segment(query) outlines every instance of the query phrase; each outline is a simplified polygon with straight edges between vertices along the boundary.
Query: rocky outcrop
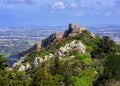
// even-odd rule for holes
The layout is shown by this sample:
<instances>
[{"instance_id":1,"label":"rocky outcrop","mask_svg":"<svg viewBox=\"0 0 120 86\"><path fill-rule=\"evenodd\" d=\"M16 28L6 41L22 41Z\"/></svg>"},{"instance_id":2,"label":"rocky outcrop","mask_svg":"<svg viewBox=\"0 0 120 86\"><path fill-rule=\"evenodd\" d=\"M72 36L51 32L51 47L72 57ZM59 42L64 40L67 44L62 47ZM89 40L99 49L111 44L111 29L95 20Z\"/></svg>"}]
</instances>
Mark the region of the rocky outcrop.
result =
<instances>
[{"instance_id":1,"label":"rocky outcrop","mask_svg":"<svg viewBox=\"0 0 120 86\"><path fill-rule=\"evenodd\" d=\"M78 49L80 53L85 53L86 51L86 47L79 41L77 44L77 49Z\"/></svg>"},{"instance_id":2,"label":"rocky outcrop","mask_svg":"<svg viewBox=\"0 0 120 86\"><path fill-rule=\"evenodd\" d=\"M67 44L63 47L60 48L57 52L58 55L61 56L66 56L64 55L70 51L70 50L74 49L78 49L80 53L85 53L86 51L86 47L79 41L73 40L75 41L71 41L73 42Z\"/></svg>"},{"instance_id":3,"label":"rocky outcrop","mask_svg":"<svg viewBox=\"0 0 120 86\"><path fill-rule=\"evenodd\" d=\"M39 64L43 62L48 60L49 59L50 59L56 55L50 53L49 54L44 56L44 59L40 57L36 57L34 60L33 64L31 65L34 67L38 67Z\"/></svg>"},{"instance_id":4,"label":"rocky outcrop","mask_svg":"<svg viewBox=\"0 0 120 86\"><path fill-rule=\"evenodd\" d=\"M48 60L49 59L50 59L56 55L50 53L49 54L44 56L44 61Z\"/></svg>"},{"instance_id":5,"label":"rocky outcrop","mask_svg":"<svg viewBox=\"0 0 120 86\"><path fill-rule=\"evenodd\" d=\"M29 63L28 63L25 65L21 64L18 70L19 71L25 71L29 69L31 67Z\"/></svg>"},{"instance_id":6,"label":"rocky outcrop","mask_svg":"<svg viewBox=\"0 0 120 86\"><path fill-rule=\"evenodd\" d=\"M86 51L86 47L79 41L74 40L74 41L71 42L66 44L65 46L61 47L60 48L60 49L53 54L49 53L49 54L44 56L44 59L40 57L36 57L34 60L33 65L32 63L33 67L38 67L38 65L42 62L46 61L56 56L56 55L60 57L61 58L65 56L65 54L69 52L73 49L79 49L77 50L81 53L85 53ZM73 56L69 57L71 58L75 57Z\"/></svg>"},{"instance_id":7,"label":"rocky outcrop","mask_svg":"<svg viewBox=\"0 0 120 86\"><path fill-rule=\"evenodd\" d=\"M25 70L25 66L23 65L21 65L18 70L19 71L24 71Z\"/></svg>"},{"instance_id":8,"label":"rocky outcrop","mask_svg":"<svg viewBox=\"0 0 120 86\"><path fill-rule=\"evenodd\" d=\"M26 58L27 57L21 57L18 61L13 64L12 68L19 66L20 66L18 70L19 71L23 71L27 70L31 67L29 63L26 63L24 66L23 63L25 63L27 61Z\"/></svg>"},{"instance_id":9,"label":"rocky outcrop","mask_svg":"<svg viewBox=\"0 0 120 86\"><path fill-rule=\"evenodd\" d=\"M39 57L36 57L34 60L33 64L31 64L35 67L37 67L42 61L43 63L43 58Z\"/></svg>"},{"instance_id":10,"label":"rocky outcrop","mask_svg":"<svg viewBox=\"0 0 120 86\"><path fill-rule=\"evenodd\" d=\"M72 42L68 43L64 46L59 48L54 54L50 53L41 58L42 57L35 57L35 58L32 63L31 65L27 62L27 64L26 62L27 60L26 57L21 57L19 61L15 63L14 64L12 68L17 67L15 66L20 66L18 70L19 71L26 71L27 70L32 66L33 67L38 67L39 64L48 60L56 56L59 56L61 60L64 56L65 58L66 53L69 53L71 50L76 49L80 52L78 53L85 53L86 51L86 47L84 46L85 45L80 42L81 41L74 40ZM70 58L74 58L74 56L70 56ZM25 65L22 64L26 63Z\"/></svg>"},{"instance_id":11,"label":"rocky outcrop","mask_svg":"<svg viewBox=\"0 0 120 86\"><path fill-rule=\"evenodd\" d=\"M25 61L26 63L26 57L21 57L18 61L13 64L12 68L19 66L18 72L19 71L24 71L29 69L30 68L30 64L28 63L24 65L23 64Z\"/></svg>"},{"instance_id":12,"label":"rocky outcrop","mask_svg":"<svg viewBox=\"0 0 120 86\"><path fill-rule=\"evenodd\" d=\"M27 63L25 67L27 71L30 67L31 67L29 63Z\"/></svg>"},{"instance_id":13,"label":"rocky outcrop","mask_svg":"<svg viewBox=\"0 0 120 86\"><path fill-rule=\"evenodd\" d=\"M57 56L56 55L60 57L60 58L64 57L66 53L70 52L71 50L76 49L81 53L85 53L86 52L86 48L83 43L79 42L81 41L73 40L72 42L68 43L64 46L59 48L54 54L48 53L50 54L43 56L45 57L40 58L42 57L37 57L33 60L32 64L27 63L26 65L23 65L24 62L26 62L26 59L24 55L28 54L26 53L31 53L32 51L37 49L38 48L46 47L46 46L51 44L55 39L60 39L61 37L61 39L66 37L69 36L73 36L79 33L79 34L82 33L83 30L87 30L83 27L81 27L76 24L69 24L69 29L63 32L56 32L51 34L50 36L43 40L37 43L32 47L28 49L27 50L20 53L21 56L24 56L20 58L20 60L15 63L14 64L12 67L13 68L17 66L21 66L19 67L19 71L24 70L26 70L30 68L31 66L36 67L40 64L40 63L52 58L53 57ZM94 39L95 35L91 33L91 35ZM72 57L74 57L73 55Z\"/></svg>"},{"instance_id":14,"label":"rocky outcrop","mask_svg":"<svg viewBox=\"0 0 120 86\"><path fill-rule=\"evenodd\" d=\"M26 58L27 57L21 57L18 61L13 64L12 68L13 68L20 65L24 62L25 62Z\"/></svg>"},{"instance_id":15,"label":"rocky outcrop","mask_svg":"<svg viewBox=\"0 0 120 86\"><path fill-rule=\"evenodd\" d=\"M68 36L69 35L73 36L79 33L82 33L83 30L87 30L86 29L85 27L82 27L77 24L75 24L71 23L70 25L69 23L69 29L65 31L61 32L56 32L51 34L50 36L43 40L37 43L32 47L24 51L20 52L20 55L21 57L27 54L28 53L33 52L31 51L38 49L36 48L40 48L45 47L53 42L53 40L61 38L64 38ZM94 37L94 36L92 33L91 35Z\"/></svg>"}]
</instances>

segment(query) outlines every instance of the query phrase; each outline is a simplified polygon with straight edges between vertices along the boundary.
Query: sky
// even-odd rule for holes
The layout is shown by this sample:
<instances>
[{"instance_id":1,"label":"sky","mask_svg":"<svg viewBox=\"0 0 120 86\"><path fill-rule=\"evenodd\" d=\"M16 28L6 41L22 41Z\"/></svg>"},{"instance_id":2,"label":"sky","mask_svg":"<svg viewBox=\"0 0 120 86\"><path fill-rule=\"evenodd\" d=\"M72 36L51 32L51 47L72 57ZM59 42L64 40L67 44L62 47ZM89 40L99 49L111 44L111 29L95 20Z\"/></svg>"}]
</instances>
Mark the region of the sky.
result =
<instances>
[{"instance_id":1,"label":"sky","mask_svg":"<svg viewBox=\"0 0 120 86\"><path fill-rule=\"evenodd\" d=\"M0 26L30 26L34 25L47 26L65 26L73 22L73 23L77 23L83 25L94 25L107 24L120 25L120 0L0 0Z\"/></svg>"}]
</instances>

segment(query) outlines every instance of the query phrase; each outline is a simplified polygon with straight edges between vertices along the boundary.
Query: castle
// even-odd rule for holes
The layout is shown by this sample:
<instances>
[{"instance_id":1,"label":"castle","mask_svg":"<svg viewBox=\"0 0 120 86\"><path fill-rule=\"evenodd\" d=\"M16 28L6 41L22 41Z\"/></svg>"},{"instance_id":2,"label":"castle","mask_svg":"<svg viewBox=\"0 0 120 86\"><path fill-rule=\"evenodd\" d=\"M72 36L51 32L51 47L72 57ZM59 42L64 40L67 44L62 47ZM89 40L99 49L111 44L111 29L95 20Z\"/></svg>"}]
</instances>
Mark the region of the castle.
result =
<instances>
[{"instance_id":1,"label":"castle","mask_svg":"<svg viewBox=\"0 0 120 86\"><path fill-rule=\"evenodd\" d=\"M43 40L39 42L38 42L32 47L22 52L20 52L20 56L23 56L27 54L28 53L32 52L32 51L37 49L40 48L44 47L53 42L54 39L64 38L68 36L68 35L73 36L77 34L82 33L83 30L87 30L85 28L80 26L77 24L72 23L70 24L69 25L69 29L65 31L61 32L56 32L51 34L50 36Z\"/></svg>"}]
</instances>

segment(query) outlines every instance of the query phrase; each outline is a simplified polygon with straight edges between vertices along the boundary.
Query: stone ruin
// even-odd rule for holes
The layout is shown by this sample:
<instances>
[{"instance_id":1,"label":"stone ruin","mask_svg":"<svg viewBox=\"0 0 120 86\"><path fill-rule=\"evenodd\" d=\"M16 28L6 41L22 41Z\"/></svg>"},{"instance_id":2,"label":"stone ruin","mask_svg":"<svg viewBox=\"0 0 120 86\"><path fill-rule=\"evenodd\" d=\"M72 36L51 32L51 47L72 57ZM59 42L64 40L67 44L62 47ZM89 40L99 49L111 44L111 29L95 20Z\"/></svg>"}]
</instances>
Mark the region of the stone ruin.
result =
<instances>
[{"instance_id":1,"label":"stone ruin","mask_svg":"<svg viewBox=\"0 0 120 86\"><path fill-rule=\"evenodd\" d=\"M87 30L86 29L85 27L82 27L77 24L75 24L71 23L70 25L69 23L69 27L70 35L75 35L79 33L82 33L83 30Z\"/></svg>"},{"instance_id":2,"label":"stone ruin","mask_svg":"<svg viewBox=\"0 0 120 86\"><path fill-rule=\"evenodd\" d=\"M50 36L43 40L39 42L38 42L32 47L22 52L20 52L20 56L23 56L27 54L28 53L33 52L31 51L38 49L36 48L40 48L44 47L53 42L54 39L64 38L68 36L68 35L73 36L74 36L79 33L82 33L83 30L87 30L85 28L78 25L79 24L72 23L70 24L69 25L69 29L65 31L61 32L55 32L50 35Z\"/></svg>"}]
</instances>

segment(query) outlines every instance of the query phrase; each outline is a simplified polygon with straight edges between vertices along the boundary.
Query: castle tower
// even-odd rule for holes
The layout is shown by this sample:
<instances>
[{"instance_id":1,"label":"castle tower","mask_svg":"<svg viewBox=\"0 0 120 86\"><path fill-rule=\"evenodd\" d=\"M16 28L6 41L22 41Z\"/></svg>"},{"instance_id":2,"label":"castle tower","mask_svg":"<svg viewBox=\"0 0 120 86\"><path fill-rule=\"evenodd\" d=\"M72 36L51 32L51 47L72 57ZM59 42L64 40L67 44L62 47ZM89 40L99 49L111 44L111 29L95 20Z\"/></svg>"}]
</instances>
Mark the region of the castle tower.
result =
<instances>
[{"instance_id":1,"label":"castle tower","mask_svg":"<svg viewBox=\"0 0 120 86\"><path fill-rule=\"evenodd\" d=\"M69 31L72 33L77 33L79 30L79 25L74 23L70 23L69 26Z\"/></svg>"}]
</instances>

